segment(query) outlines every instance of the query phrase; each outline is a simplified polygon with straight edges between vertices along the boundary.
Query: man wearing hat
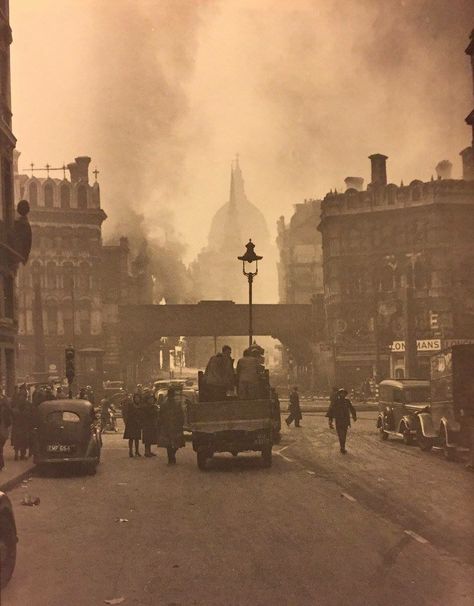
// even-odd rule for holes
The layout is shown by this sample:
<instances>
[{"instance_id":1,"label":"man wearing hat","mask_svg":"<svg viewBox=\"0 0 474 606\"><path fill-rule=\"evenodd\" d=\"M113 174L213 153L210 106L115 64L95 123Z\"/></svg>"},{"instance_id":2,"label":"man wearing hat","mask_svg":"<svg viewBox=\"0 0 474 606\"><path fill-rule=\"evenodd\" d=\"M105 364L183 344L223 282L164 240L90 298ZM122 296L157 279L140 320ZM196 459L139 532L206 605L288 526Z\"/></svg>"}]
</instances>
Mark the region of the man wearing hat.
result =
<instances>
[{"instance_id":1,"label":"man wearing hat","mask_svg":"<svg viewBox=\"0 0 474 606\"><path fill-rule=\"evenodd\" d=\"M338 435L340 446L340 450L341 454L346 454L345 444L346 444L347 431L351 424L350 419L351 415L354 422L357 420L357 416L356 411L350 400L347 397L348 391L342 388L338 390L335 398L331 402L329 409L326 415L329 421L329 428L334 429L333 422L335 419L336 431Z\"/></svg>"}]
</instances>

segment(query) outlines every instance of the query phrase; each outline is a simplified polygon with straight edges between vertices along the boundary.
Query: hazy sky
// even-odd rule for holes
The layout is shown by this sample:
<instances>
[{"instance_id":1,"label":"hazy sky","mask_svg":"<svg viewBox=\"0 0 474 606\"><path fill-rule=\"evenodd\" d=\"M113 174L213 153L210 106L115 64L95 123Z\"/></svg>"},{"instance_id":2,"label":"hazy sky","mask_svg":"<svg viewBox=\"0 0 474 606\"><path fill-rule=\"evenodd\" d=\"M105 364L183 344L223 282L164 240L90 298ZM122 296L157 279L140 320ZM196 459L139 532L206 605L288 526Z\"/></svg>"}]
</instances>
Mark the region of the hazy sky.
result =
<instances>
[{"instance_id":1,"label":"hazy sky","mask_svg":"<svg viewBox=\"0 0 474 606\"><path fill-rule=\"evenodd\" d=\"M464 52L474 20L474 3L470 0L161 0L11 0L11 22L13 31L12 70L14 129L22 155L20 166L68 163L76 155L90 155L99 170L103 205L109 217L104 228L107 236L130 218L129 209L144 213L150 234L160 238L175 227L187 245L186 260L190 260L205 243L212 213L228 199L230 162L237 151L240 155L249 198L263 210L272 231L279 214L291 215L292 205L307 197L321 197L331 188L343 189L343 179L349 175L369 177L369 154L379 152L388 155L388 181L429 179L438 160L449 158L454 164L455 176L460 176L459 151L471 142L464 118L472 108L472 86L468 58Z\"/></svg>"}]
</instances>

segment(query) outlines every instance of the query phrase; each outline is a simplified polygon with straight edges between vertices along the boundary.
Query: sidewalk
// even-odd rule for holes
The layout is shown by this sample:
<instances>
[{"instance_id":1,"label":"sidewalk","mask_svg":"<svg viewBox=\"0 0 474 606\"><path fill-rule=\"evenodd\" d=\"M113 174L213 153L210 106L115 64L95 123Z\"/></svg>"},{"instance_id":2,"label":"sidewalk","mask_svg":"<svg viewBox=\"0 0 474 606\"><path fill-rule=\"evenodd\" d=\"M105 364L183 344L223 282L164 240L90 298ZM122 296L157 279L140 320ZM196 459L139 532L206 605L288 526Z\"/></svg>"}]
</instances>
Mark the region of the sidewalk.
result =
<instances>
[{"instance_id":1,"label":"sidewalk","mask_svg":"<svg viewBox=\"0 0 474 606\"><path fill-rule=\"evenodd\" d=\"M5 467L0 472L0 491L6 492L11 489L25 478L32 474L34 467L32 457L29 459L21 461L14 461L14 455L9 442L4 446Z\"/></svg>"}]
</instances>

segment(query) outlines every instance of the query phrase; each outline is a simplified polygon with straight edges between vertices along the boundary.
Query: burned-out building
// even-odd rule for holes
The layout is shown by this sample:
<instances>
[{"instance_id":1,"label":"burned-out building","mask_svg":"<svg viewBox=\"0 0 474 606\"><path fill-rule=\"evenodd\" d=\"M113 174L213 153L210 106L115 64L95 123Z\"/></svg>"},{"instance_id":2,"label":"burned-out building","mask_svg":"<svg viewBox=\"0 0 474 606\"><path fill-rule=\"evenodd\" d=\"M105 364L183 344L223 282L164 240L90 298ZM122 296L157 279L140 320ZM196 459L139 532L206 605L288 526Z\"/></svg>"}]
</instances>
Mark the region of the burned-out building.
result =
<instances>
[{"instance_id":1,"label":"burned-out building","mask_svg":"<svg viewBox=\"0 0 474 606\"><path fill-rule=\"evenodd\" d=\"M284 217L280 217L277 226L278 231L277 242L279 253L278 271L279 303L309 303L314 295L323 293L322 239L317 227L319 223L321 200L305 200L304 203L294 205L294 212L288 224L285 221Z\"/></svg>"},{"instance_id":2,"label":"burned-out building","mask_svg":"<svg viewBox=\"0 0 474 606\"><path fill-rule=\"evenodd\" d=\"M5 0L0 3L0 353L0 392L4 390L9 396L13 392L16 376L16 339L18 323L17 297L15 291L15 279L19 265L26 263L31 245L31 232L27 217L29 209L25 201L18 205L18 216L14 213L13 176L13 156L16 140L12 132L12 122L10 76L10 47L12 40L12 34L9 22L9 1Z\"/></svg>"}]
</instances>

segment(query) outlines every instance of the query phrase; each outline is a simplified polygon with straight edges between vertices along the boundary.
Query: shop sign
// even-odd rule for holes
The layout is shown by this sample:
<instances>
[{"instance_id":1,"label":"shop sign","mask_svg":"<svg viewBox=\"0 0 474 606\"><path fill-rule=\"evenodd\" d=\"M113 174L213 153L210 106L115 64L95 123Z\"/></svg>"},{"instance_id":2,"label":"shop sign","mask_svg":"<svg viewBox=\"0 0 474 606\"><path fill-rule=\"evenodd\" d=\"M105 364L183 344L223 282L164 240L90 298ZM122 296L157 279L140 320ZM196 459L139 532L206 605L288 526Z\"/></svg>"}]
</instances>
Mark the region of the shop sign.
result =
<instances>
[{"instance_id":1,"label":"shop sign","mask_svg":"<svg viewBox=\"0 0 474 606\"><path fill-rule=\"evenodd\" d=\"M455 345L469 344L473 344L474 340L472 339L447 339L443 341L443 347L446 348L451 347Z\"/></svg>"},{"instance_id":2,"label":"shop sign","mask_svg":"<svg viewBox=\"0 0 474 606\"><path fill-rule=\"evenodd\" d=\"M441 350L441 339L427 339L425 340L417 340L417 351L437 351ZM393 341L391 347L391 351L401 353L405 352L405 341Z\"/></svg>"}]
</instances>

